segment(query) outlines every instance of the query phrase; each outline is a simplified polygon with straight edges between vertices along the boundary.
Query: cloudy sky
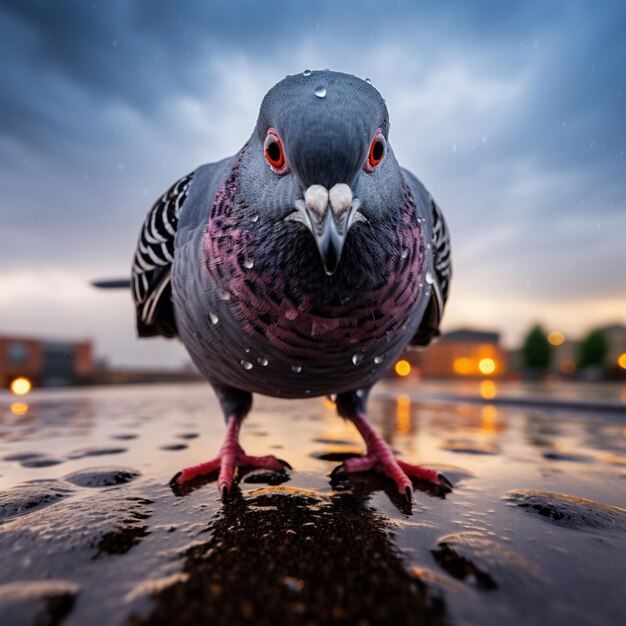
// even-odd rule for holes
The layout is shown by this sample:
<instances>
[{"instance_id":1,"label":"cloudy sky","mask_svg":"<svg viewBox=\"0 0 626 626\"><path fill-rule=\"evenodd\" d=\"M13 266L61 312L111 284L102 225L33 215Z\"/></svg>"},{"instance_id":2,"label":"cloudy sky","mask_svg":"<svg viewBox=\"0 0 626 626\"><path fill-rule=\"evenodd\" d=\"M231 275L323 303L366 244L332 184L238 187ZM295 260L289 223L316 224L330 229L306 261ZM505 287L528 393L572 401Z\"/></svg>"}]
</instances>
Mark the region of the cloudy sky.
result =
<instances>
[{"instance_id":1,"label":"cloudy sky","mask_svg":"<svg viewBox=\"0 0 626 626\"><path fill-rule=\"evenodd\" d=\"M230 0L209 2L0 0L0 331L65 338L92 337L99 353L118 365L179 365L187 359L180 345L164 340L136 340L129 293L96 292L87 285L90 278L127 276L140 224L154 199L176 179L201 164L233 154L251 134L263 93L288 73L327 67L370 78L386 99L391 115L391 142L401 163L421 178L443 207L452 232L455 275L444 327L464 325L501 329L505 343L514 344L534 320L575 336L595 324L626 320L626 7L622 1L596 3L571 1L507 3L497 2L259 2Z\"/></svg>"}]
</instances>

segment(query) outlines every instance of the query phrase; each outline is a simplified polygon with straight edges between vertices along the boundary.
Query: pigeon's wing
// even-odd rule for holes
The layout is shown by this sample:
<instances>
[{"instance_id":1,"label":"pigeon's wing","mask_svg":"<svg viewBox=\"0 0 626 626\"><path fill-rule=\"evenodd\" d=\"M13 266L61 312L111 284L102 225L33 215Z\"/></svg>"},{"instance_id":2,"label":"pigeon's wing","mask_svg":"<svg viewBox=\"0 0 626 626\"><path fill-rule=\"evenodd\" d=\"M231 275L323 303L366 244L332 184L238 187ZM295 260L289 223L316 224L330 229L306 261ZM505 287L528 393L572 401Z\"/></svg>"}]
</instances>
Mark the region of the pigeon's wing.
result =
<instances>
[{"instance_id":1,"label":"pigeon's wing","mask_svg":"<svg viewBox=\"0 0 626 626\"><path fill-rule=\"evenodd\" d=\"M430 234L430 243L432 247L432 261L430 268L433 280L432 285L433 289L419 328L411 341L411 345L420 346L428 346L432 340L440 336L439 328L448 296L452 272L450 238L448 229L442 212L439 206L419 181L415 177L405 170L411 188L414 194L418 212L422 214L428 227L426 231Z\"/></svg>"},{"instance_id":2,"label":"pigeon's wing","mask_svg":"<svg viewBox=\"0 0 626 626\"><path fill-rule=\"evenodd\" d=\"M147 216L142 228L134 257L131 274L132 293L136 309L136 319L138 336L145 337L160 335L171 337L178 335L172 305L170 275L174 254L174 242L182 206L186 200L193 173L180 179L155 203Z\"/></svg>"},{"instance_id":3,"label":"pigeon's wing","mask_svg":"<svg viewBox=\"0 0 626 626\"><path fill-rule=\"evenodd\" d=\"M441 209L431 197L430 205L432 229L431 234L431 242L433 254L433 291L420 325L417 332L411 341L411 345L426 346L430 344L432 340L440 336L439 328L445 305L447 301L452 270L451 265L449 233Z\"/></svg>"}]
</instances>

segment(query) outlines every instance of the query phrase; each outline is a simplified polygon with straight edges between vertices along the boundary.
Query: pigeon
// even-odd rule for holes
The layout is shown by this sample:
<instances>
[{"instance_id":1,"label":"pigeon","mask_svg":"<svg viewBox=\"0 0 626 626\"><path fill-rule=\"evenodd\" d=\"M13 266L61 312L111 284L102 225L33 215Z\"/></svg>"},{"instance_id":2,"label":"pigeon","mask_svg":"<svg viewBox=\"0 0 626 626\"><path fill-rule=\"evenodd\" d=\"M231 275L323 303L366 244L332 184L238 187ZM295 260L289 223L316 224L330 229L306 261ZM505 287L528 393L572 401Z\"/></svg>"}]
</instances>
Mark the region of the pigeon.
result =
<instances>
[{"instance_id":1,"label":"pigeon","mask_svg":"<svg viewBox=\"0 0 626 626\"><path fill-rule=\"evenodd\" d=\"M142 227L132 266L131 281L139 337L178 337L217 395L226 423L226 436L215 458L184 469L172 479L178 485L201 475L218 473L217 485L222 498L226 498L236 481L238 466L284 472L292 467L274 456L249 456L239 443L239 430L251 407L254 393L283 398L333 397L339 415L353 423L367 445L365 455L347 460L336 470L343 475L377 469L395 483L399 492L412 501L414 478L448 489L453 485L440 472L400 460L366 419L369 389L389 370L408 345L426 346L437 337L451 281L450 238L441 209L417 177L399 166L389 142L389 117L385 101L370 81L337 71L307 71L281 79L263 98L253 135L233 157L199 167L176 182L152 207Z\"/></svg>"}]
</instances>

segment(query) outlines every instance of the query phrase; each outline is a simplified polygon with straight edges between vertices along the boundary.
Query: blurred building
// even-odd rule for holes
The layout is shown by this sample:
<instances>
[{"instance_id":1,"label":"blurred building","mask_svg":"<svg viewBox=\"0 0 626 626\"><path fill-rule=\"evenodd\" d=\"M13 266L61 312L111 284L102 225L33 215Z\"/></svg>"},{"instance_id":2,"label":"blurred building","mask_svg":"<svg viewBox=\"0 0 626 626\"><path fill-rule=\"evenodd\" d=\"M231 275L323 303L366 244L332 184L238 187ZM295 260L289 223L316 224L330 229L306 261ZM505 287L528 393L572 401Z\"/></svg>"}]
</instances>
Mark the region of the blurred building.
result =
<instances>
[{"instance_id":1,"label":"blurred building","mask_svg":"<svg viewBox=\"0 0 626 626\"><path fill-rule=\"evenodd\" d=\"M500 333L465 329L460 329L455 331L444 334L441 339L423 351L411 351L402 356L402 362L407 363L409 367L397 368L394 370L399 377L416 373L425 377L464 377L468 378L481 377L500 378L508 372L507 356L500 344Z\"/></svg>"},{"instance_id":2,"label":"blurred building","mask_svg":"<svg viewBox=\"0 0 626 626\"><path fill-rule=\"evenodd\" d=\"M615 366L622 355L626 354L626 326L618 324L614 324L599 328L603 332L607 339L609 344L609 352L607 356L607 363L611 366Z\"/></svg>"},{"instance_id":3,"label":"blurred building","mask_svg":"<svg viewBox=\"0 0 626 626\"><path fill-rule=\"evenodd\" d=\"M551 370L556 373L566 376L577 375L578 347L579 341L566 340L562 333L553 330L548 336L548 340L553 347L552 365ZM605 368L609 372L620 369L626 369L623 365L626 352L626 325L614 324L598 328L606 337L608 344L608 352L604 364Z\"/></svg>"},{"instance_id":4,"label":"blurred building","mask_svg":"<svg viewBox=\"0 0 626 626\"><path fill-rule=\"evenodd\" d=\"M565 340L556 344L552 343L553 348L552 365L552 371L566 377L575 374L577 367L577 341Z\"/></svg>"},{"instance_id":5,"label":"blurred building","mask_svg":"<svg viewBox=\"0 0 626 626\"><path fill-rule=\"evenodd\" d=\"M94 373L94 364L92 354L92 346L90 341L73 342L69 341L52 341L29 337L0 335L0 386L7 388L11 381L18 377L26 377L39 386L53 386L75 384L89 381Z\"/></svg>"},{"instance_id":6,"label":"blurred building","mask_svg":"<svg viewBox=\"0 0 626 626\"><path fill-rule=\"evenodd\" d=\"M574 340L566 338L563 332L556 330L552 330L547 335L547 339L552 348L551 364L546 373L552 375L558 375L565 378L580 378L581 373L578 368L580 338ZM597 367L593 373L592 379L604 376L626 376L626 326L619 324L614 324L596 328L606 336L608 347L608 352L604 362L604 368ZM517 348L508 352L508 372L523 372L522 353L521 348Z\"/></svg>"}]
</instances>

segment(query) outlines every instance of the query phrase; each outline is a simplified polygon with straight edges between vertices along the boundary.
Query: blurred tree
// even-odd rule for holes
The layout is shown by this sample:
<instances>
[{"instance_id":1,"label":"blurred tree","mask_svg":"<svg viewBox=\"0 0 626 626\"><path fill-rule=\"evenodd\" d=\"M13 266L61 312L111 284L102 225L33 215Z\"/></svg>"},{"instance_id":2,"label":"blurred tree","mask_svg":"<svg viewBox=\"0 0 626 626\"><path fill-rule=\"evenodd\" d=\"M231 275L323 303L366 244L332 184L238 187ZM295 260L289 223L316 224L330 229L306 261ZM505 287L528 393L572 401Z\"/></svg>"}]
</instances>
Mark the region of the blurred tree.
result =
<instances>
[{"instance_id":1,"label":"blurred tree","mask_svg":"<svg viewBox=\"0 0 626 626\"><path fill-rule=\"evenodd\" d=\"M595 366L602 366L609 350L609 343L605 334L600 330L592 330L589 334L584 337L579 343L577 347L577 364L579 369Z\"/></svg>"},{"instance_id":2,"label":"blurred tree","mask_svg":"<svg viewBox=\"0 0 626 626\"><path fill-rule=\"evenodd\" d=\"M547 336L543 328L539 325L535 325L527 334L522 349L522 364L525 369L539 371L545 370L549 367L552 356L552 347L548 341Z\"/></svg>"}]
</instances>

